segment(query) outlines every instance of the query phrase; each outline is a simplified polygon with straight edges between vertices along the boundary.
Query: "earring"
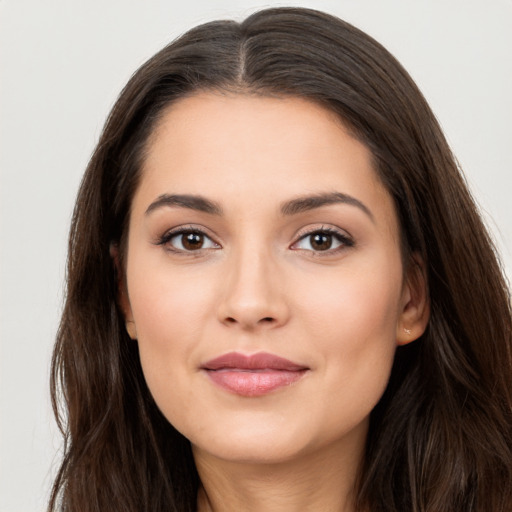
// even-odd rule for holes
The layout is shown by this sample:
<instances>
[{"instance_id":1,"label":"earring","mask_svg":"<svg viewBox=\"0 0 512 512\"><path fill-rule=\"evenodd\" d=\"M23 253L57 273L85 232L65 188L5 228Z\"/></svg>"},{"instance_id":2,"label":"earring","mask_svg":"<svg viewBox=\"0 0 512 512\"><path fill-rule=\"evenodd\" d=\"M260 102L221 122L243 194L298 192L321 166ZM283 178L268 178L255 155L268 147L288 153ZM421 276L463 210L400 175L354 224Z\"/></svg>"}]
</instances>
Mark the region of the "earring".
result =
<instances>
[{"instance_id":1,"label":"earring","mask_svg":"<svg viewBox=\"0 0 512 512\"><path fill-rule=\"evenodd\" d=\"M133 340L137 339L136 327L134 322L132 321L127 321L125 324L126 330L130 338Z\"/></svg>"},{"instance_id":2,"label":"earring","mask_svg":"<svg viewBox=\"0 0 512 512\"><path fill-rule=\"evenodd\" d=\"M404 328L404 332L408 335L410 335L412 332L410 329Z\"/></svg>"}]
</instances>

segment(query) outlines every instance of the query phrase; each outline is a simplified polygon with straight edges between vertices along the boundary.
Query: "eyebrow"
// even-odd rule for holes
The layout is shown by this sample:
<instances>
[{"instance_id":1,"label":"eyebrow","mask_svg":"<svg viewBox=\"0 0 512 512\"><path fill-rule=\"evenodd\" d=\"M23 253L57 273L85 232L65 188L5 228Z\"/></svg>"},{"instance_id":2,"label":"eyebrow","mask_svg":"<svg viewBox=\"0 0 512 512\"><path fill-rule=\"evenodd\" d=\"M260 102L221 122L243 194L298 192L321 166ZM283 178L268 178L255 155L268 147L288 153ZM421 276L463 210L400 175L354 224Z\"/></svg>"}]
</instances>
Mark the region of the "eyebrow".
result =
<instances>
[{"instance_id":1,"label":"eyebrow","mask_svg":"<svg viewBox=\"0 0 512 512\"><path fill-rule=\"evenodd\" d=\"M338 192L329 192L307 196L303 196L286 202L281 205L281 213L286 216L293 215L328 205L341 203L356 207L363 211L373 221L375 221L373 214L367 206L359 200L352 196Z\"/></svg>"},{"instance_id":2,"label":"eyebrow","mask_svg":"<svg viewBox=\"0 0 512 512\"><path fill-rule=\"evenodd\" d=\"M282 215L291 216L325 206L333 204L345 204L357 207L367 215L374 221L374 216L367 206L359 200L350 195L338 192L324 193L299 197L286 202L282 203L280 209ZM157 209L164 207L181 207L219 216L223 215L223 210L219 204L202 196L189 194L161 194L155 201L150 204L145 213L147 215Z\"/></svg>"},{"instance_id":3,"label":"eyebrow","mask_svg":"<svg viewBox=\"0 0 512 512\"><path fill-rule=\"evenodd\" d=\"M162 194L153 202L149 206L146 210L146 215L157 209L165 206L169 207L178 206L176 207L186 208L215 215L222 215L223 211L219 204L215 203L215 202L198 195L182 194Z\"/></svg>"}]
</instances>

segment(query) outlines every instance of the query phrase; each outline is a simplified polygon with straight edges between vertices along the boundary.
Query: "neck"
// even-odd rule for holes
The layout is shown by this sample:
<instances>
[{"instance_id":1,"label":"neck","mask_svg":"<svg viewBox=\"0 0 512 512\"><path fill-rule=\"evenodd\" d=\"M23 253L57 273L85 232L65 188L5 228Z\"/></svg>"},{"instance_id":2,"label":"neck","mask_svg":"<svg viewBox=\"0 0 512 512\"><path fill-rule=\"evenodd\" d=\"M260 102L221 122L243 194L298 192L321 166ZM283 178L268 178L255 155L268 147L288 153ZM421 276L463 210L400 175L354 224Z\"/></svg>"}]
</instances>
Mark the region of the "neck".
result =
<instances>
[{"instance_id":1,"label":"neck","mask_svg":"<svg viewBox=\"0 0 512 512\"><path fill-rule=\"evenodd\" d=\"M271 510L275 512L309 512L321 510L325 512L355 512L355 488L364 448L364 441L356 446L352 445L348 450L341 451L330 445L326 450L319 450L292 460L269 463L245 463L221 460L194 447L194 454L201 482L201 486L198 496L198 512L237 512L241 510L248 512L261 512Z\"/></svg>"}]
</instances>

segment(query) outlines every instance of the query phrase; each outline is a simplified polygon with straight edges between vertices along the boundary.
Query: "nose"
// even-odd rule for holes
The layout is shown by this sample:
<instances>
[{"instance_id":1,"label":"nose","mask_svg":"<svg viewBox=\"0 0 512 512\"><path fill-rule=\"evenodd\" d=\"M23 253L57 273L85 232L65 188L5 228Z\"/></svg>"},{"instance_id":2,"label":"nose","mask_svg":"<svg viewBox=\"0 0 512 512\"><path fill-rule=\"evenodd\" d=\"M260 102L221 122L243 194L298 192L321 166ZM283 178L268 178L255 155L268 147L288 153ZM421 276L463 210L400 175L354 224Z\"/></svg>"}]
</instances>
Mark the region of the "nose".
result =
<instances>
[{"instance_id":1,"label":"nose","mask_svg":"<svg viewBox=\"0 0 512 512\"><path fill-rule=\"evenodd\" d=\"M289 307L286 299L283 275L275 261L267 251L260 251L248 249L230 258L229 268L224 277L223 291L218 307L218 319L225 325L249 331L275 328L283 325L289 320Z\"/></svg>"}]
</instances>

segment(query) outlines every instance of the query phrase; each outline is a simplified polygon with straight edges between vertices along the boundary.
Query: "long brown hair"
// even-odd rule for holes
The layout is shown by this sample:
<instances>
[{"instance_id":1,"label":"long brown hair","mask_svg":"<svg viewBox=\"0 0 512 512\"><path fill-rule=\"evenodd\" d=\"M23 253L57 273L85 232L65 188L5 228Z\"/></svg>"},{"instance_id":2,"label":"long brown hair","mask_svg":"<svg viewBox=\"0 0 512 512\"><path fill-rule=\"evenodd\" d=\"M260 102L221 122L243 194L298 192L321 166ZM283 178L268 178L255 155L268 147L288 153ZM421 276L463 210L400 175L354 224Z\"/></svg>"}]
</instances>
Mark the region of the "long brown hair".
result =
<instances>
[{"instance_id":1,"label":"long brown hair","mask_svg":"<svg viewBox=\"0 0 512 512\"><path fill-rule=\"evenodd\" d=\"M302 97L318 103L336 114L372 152L377 172L393 198L402 227L404 255L419 254L426 266L432 319L423 336L414 343L398 348L388 388L372 414L365 459L357 490L359 509L375 512L510 512L512 508L512 332L509 296L495 251L436 119L408 74L381 45L354 27L330 15L308 9L280 8L257 12L241 23L221 21L198 26L162 50L137 71L121 94L110 115L80 187L70 233L66 302L54 352L51 384L54 409L65 440L64 458L53 488L49 510L146 512L195 510L198 481L189 442L170 425L157 408L144 381L136 343L128 338L117 302L117 279L109 251L112 244L123 244L131 201L138 182L147 141L166 106L200 90L216 89L249 94Z\"/></svg>"}]
</instances>

